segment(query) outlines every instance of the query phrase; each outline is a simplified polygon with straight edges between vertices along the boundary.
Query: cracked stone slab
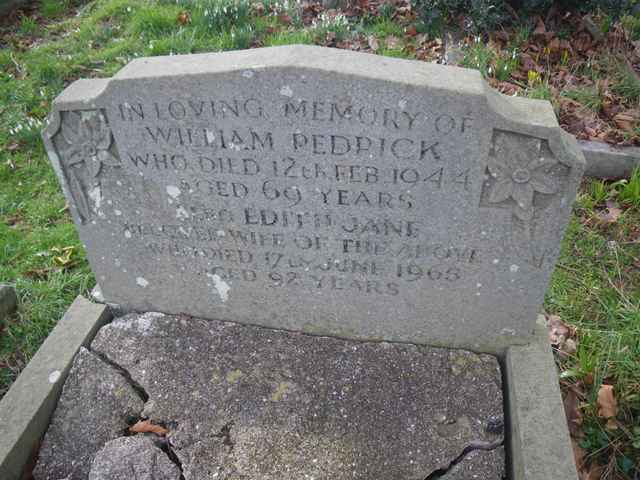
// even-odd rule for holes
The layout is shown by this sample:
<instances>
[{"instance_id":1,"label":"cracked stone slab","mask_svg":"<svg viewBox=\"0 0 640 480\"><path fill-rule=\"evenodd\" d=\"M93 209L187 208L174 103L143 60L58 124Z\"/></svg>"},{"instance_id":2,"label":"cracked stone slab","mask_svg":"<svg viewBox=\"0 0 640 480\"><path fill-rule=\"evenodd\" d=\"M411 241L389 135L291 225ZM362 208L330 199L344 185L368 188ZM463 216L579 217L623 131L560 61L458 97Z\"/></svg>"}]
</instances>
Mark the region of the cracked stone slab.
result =
<instances>
[{"instance_id":1,"label":"cracked stone slab","mask_svg":"<svg viewBox=\"0 0 640 480\"><path fill-rule=\"evenodd\" d=\"M95 454L107 441L120 437L127 427L127 421L130 417L139 415L144 403L129 382L113 367L105 363L86 349L82 348L75 358L50 425L44 437L40 450L37 464L33 473L36 480L86 480Z\"/></svg>"},{"instance_id":2,"label":"cracked stone slab","mask_svg":"<svg viewBox=\"0 0 640 480\"><path fill-rule=\"evenodd\" d=\"M131 377L149 396L143 415L170 428L168 440L180 461L186 480L207 478L228 479L294 480L315 478L423 480L435 470L448 467L469 445L501 443L502 437L502 396L501 377L497 360L490 355L404 344L361 342L306 335L237 324L153 313L127 315L102 328L94 340L91 348L126 370ZM500 479L504 471L502 452L497 450L489 472L479 470L483 478Z\"/></svg>"},{"instance_id":3,"label":"cracked stone slab","mask_svg":"<svg viewBox=\"0 0 640 480\"><path fill-rule=\"evenodd\" d=\"M504 447L500 446L491 450L484 450L480 449L469 452L464 458L454 465L445 473L439 477L439 480L499 480L503 477L496 474L496 465L504 465L505 459Z\"/></svg>"},{"instance_id":4,"label":"cracked stone slab","mask_svg":"<svg viewBox=\"0 0 640 480\"><path fill-rule=\"evenodd\" d=\"M102 449L95 455L88 478L93 480L180 480L181 471L177 465L169 459L168 455L158 447L150 437L139 435L131 437L121 437L106 443Z\"/></svg>"}]
</instances>

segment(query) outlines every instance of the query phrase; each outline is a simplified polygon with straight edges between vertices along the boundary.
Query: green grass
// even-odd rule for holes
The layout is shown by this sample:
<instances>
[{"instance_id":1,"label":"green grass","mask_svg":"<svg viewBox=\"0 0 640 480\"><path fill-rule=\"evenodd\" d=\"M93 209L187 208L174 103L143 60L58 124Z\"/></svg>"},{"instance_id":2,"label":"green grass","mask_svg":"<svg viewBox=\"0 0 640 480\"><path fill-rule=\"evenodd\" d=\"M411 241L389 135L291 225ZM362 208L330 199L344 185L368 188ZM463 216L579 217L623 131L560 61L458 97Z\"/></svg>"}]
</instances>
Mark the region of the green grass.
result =
<instances>
[{"instance_id":1,"label":"green grass","mask_svg":"<svg viewBox=\"0 0 640 480\"><path fill-rule=\"evenodd\" d=\"M529 98L541 100L547 100L552 101L552 94L549 86L547 82L538 82L535 86L529 87L526 92L526 96Z\"/></svg>"},{"instance_id":2,"label":"green grass","mask_svg":"<svg viewBox=\"0 0 640 480\"><path fill-rule=\"evenodd\" d=\"M615 69L612 75L613 80L612 91L616 94L624 98L626 102L637 106L640 102L640 80L635 72L624 62L618 61L615 65Z\"/></svg>"},{"instance_id":3,"label":"green grass","mask_svg":"<svg viewBox=\"0 0 640 480\"><path fill-rule=\"evenodd\" d=\"M395 36L404 40L403 27L394 21L387 6L383 17L370 17L356 23L343 17L322 16L314 25L302 27L297 11L270 0L264 0L265 15L255 15L251 2L241 0L98 0L84 5L79 16L64 16L60 6L69 7L71 2L43 2L40 13L54 21L42 26L25 16L15 27L16 35L24 40L37 35L38 45L28 46L11 40L0 51L0 239L0 282L16 283L20 298L19 312L3 324L0 343L0 396L35 351L76 295L86 294L95 283L52 170L44 153L39 134L54 97L75 78L111 76L134 57L238 49L261 43L266 46L299 43L324 43L329 33L338 40L357 35L378 37L381 55L411 57L402 48L387 49L385 38ZM628 462L640 463L640 290L638 229L640 224L640 172L630 179L613 183L590 181L583 186L546 299L545 308L578 328L578 351L560 365L567 380L586 385L584 447L603 464L613 457L623 478L633 478ZM485 77L505 79L517 65L512 55L502 57L478 41L467 48L464 65L479 69ZM600 382L613 382L620 409L618 417L621 427L611 432L597 416L594 399ZM623 76L625 71L609 69L596 75L612 72L612 86L631 103L640 98L637 80ZM589 108L600 109L603 95L595 88L564 92ZM617 222L605 226L596 220L607 200L617 202L624 211ZM551 99L551 91L545 81L530 85L525 92L530 98ZM523 28L512 46L514 52L527 40L531 30ZM60 250L72 247L70 262L59 262ZM283 25L277 16L286 12L294 21Z\"/></svg>"},{"instance_id":4,"label":"green grass","mask_svg":"<svg viewBox=\"0 0 640 480\"><path fill-rule=\"evenodd\" d=\"M604 104L604 96L602 90L597 87L581 87L566 91L563 95L581 104L585 107L598 113L602 108Z\"/></svg>"},{"instance_id":5,"label":"green grass","mask_svg":"<svg viewBox=\"0 0 640 480\"><path fill-rule=\"evenodd\" d=\"M71 5L71 2L68 0L42 0L40 10L43 16L50 18L57 17L61 15L67 11Z\"/></svg>"},{"instance_id":6,"label":"green grass","mask_svg":"<svg viewBox=\"0 0 640 480\"><path fill-rule=\"evenodd\" d=\"M632 445L639 440L637 430L640 426L640 276L638 272L640 249L637 230L640 222L640 172L637 171L629 181L612 183L594 180L586 182L576 203L576 214L572 220L562 247L561 256L546 297L545 307L548 312L560 315L563 321L578 328L578 351L562 363L563 377L585 388L586 401L583 407L585 437L579 443L590 452L591 457L605 464L614 458L619 478L633 478L633 465L640 463L640 450ZM598 390L604 381L614 386L619 412L617 417L619 428L608 428L605 420L598 417L596 403ZM604 225L597 221L597 212L603 209L607 200L629 206L614 224Z\"/></svg>"},{"instance_id":7,"label":"green grass","mask_svg":"<svg viewBox=\"0 0 640 480\"><path fill-rule=\"evenodd\" d=\"M489 46L479 41L475 41L470 45L465 48L462 62L462 66L479 70L484 78L494 78L500 81L505 81L509 79L511 75L519 66L519 59L517 55L517 49L514 47L510 54L502 54L497 52Z\"/></svg>"}]
</instances>

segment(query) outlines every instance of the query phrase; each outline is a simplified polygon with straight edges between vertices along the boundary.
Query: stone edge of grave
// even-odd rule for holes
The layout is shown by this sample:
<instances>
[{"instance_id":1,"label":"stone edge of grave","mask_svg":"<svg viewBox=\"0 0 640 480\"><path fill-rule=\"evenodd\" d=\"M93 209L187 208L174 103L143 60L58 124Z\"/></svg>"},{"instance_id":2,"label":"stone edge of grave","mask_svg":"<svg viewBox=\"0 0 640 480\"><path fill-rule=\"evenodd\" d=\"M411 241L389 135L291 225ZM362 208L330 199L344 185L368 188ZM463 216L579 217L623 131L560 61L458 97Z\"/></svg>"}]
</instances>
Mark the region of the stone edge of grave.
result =
<instances>
[{"instance_id":1,"label":"stone edge of grave","mask_svg":"<svg viewBox=\"0 0 640 480\"><path fill-rule=\"evenodd\" d=\"M4 480L16 480L20 479L27 464L32 461L40 440L48 426L51 415L56 405L65 380L75 355L81 346L88 346L99 329L112 318L107 306L91 302L82 296L78 296L0 402L0 477Z\"/></svg>"},{"instance_id":2,"label":"stone edge of grave","mask_svg":"<svg viewBox=\"0 0 640 480\"><path fill-rule=\"evenodd\" d=\"M0 284L0 321L12 314L16 310L18 301L16 293L14 286L7 284Z\"/></svg>"},{"instance_id":3,"label":"stone edge of grave","mask_svg":"<svg viewBox=\"0 0 640 480\"><path fill-rule=\"evenodd\" d=\"M552 477L561 480L577 480L577 474L552 352L547 339L544 317L539 317L535 336L530 344L509 347L501 359L505 389L507 428L508 471L510 480L547 480ZM97 304L79 296L0 403L0 425L4 425L0 437L0 477L7 480L21 479L22 471L31 458L47 426L75 354L81 346L89 344L100 327L112 318L108 305ZM50 375L57 370L61 374L54 383L50 383Z\"/></svg>"},{"instance_id":4,"label":"stone edge of grave","mask_svg":"<svg viewBox=\"0 0 640 480\"><path fill-rule=\"evenodd\" d=\"M583 140L578 140L578 144L584 155L587 162L585 176L597 178L629 178L635 168L640 168L640 148L636 147L615 147L603 142Z\"/></svg>"},{"instance_id":5,"label":"stone edge of grave","mask_svg":"<svg viewBox=\"0 0 640 480\"><path fill-rule=\"evenodd\" d=\"M546 480L551 478L561 480L577 480L578 476L575 463L558 380L557 370L547 335L543 316L538 316L535 338L529 345L509 347L502 361L504 382L506 386L505 393L507 418L509 462L509 479L514 480Z\"/></svg>"}]
</instances>

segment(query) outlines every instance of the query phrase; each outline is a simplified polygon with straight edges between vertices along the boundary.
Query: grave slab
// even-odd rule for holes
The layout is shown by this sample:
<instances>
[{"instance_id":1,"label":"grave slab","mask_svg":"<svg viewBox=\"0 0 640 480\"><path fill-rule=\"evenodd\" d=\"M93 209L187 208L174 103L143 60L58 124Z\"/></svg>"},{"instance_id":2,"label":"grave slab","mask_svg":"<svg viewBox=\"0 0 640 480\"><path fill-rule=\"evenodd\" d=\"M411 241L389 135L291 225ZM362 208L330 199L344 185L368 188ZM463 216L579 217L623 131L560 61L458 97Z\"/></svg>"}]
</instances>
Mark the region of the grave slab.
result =
<instances>
[{"instance_id":1,"label":"grave slab","mask_svg":"<svg viewBox=\"0 0 640 480\"><path fill-rule=\"evenodd\" d=\"M37 464L33 472L34 480L86 480L96 453L109 441L122 436L128 428L128 421L138 416L143 407L144 402L139 394L120 372L82 347L76 356L50 424L40 447Z\"/></svg>"},{"instance_id":2,"label":"grave slab","mask_svg":"<svg viewBox=\"0 0 640 480\"><path fill-rule=\"evenodd\" d=\"M531 337L585 162L574 138L560 130L550 103L502 96L489 89L477 71L311 46L291 46L222 53L136 59L110 79L76 81L57 98L44 139L106 302L133 311L160 311L354 339L400 341L492 352L502 351L509 345L526 343Z\"/></svg>"},{"instance_id":3,"label":"grave slab","mask_svg":"<svg viewBox=\"0 0 640 480\"><path fill-rule=\"evenodd\" d=\"M120 437L106 443L103 448L98 451L94 458L89 475L89 480L181 480L181 470L156 443L151 436L137 435L130 437Z\"/></svg>"},{"instance_id":4,"label":"grave slab","mask_svg":"<svg viewBox=\"0 0 640 480\"><path fill-rule=\"evenodd\" d=\"M456 478L502 478L504 473L502 385L499 366L496 357L464 351L401 344L361 342L284 332L252 326L151 313L127 315L102 328L92 343L92 350L122 368L149 395L142 416L170 429L167 440L181 464L185 480L208 478L233 479L291 480L303 478L423 480L435 470L445 469L466 450L472 457ZM481 454L471 455L477 449L484 449Z\"/></svg>"}]
</instances>

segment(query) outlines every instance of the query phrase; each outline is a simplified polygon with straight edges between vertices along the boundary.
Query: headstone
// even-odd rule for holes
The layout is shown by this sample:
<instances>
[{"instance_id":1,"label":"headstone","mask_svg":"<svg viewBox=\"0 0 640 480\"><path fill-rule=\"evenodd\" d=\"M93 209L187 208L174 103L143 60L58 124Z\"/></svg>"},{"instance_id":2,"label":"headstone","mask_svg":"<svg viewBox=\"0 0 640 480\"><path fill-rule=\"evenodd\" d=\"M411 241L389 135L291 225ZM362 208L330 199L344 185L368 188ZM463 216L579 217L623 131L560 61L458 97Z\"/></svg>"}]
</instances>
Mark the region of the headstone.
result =
<instances>
[{"instance_id":1,"label":"headstone","mask_svg":"<svg viewBox=\"0 0 640 480\"><path fill-rule=\"evenodd\" d=\"M350 338L405 341L492 351L529 339L555 260L585 162L572 137L560 131L550 103L502 96L490 90L476 71L316 47L291 46L223 53L136 59L111 79L76 81L57 98L44 138L105 299L126 309L191 315Z\"/></svg>"}]
</instances>

